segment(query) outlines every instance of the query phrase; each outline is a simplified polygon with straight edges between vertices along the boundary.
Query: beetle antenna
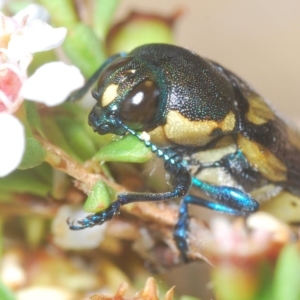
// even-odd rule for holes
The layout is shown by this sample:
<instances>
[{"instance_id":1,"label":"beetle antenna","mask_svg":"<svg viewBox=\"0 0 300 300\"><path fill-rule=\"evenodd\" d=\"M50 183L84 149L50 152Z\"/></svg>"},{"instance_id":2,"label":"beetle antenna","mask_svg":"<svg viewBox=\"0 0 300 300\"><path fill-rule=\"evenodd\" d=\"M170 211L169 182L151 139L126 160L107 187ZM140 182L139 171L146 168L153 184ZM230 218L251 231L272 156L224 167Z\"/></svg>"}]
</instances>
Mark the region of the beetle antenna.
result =
<instances>
[{"instance_id":1,"label":"beetle antenna","mask_svg":"<svg viewBox=\"0 0 300 300\"><path fill-rule=\"evenodd\" d=\"M126 125L119 120L117 120L117 121L121 127L122 126L127 132L136 137L145 144L146 147L152 149L150 150L158 156L156 157L163 158L165 162L168 162L173 165L177 164L175 160L168 155L162 150L152 143L144 138L139 134L135 131L131 129Z\"/></svg>"}]
</instances>

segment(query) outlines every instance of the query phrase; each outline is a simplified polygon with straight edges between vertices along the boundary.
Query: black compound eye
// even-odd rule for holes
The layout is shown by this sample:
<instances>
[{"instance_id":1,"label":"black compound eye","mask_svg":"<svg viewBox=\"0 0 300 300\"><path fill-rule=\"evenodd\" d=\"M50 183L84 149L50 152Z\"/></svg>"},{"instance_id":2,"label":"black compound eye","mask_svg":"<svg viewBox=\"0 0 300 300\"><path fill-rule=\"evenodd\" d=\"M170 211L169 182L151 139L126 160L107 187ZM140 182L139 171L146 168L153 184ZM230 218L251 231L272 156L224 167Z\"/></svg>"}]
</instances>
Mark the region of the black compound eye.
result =
<instances>
[{"instance_id":1,"label":"black compound eye","mask_svg":"<svg viewBox=\"0 0 300 300\"><path fill-rule=\"evenodd\" d=\"M159 105L159 90L155 82L149 80L145 80L140 83L131 90L127 95L125 99L121 102L120 107L120 116L122 120L126 123L132 124L136 126L141 127L141 125L149 125L153 120L157 112Z\"/></svg>"},{"instance_id":2,"label":"black compound eye","mask_svg":"<svg viewBox=\"0 0 300 300\"><path fill-rule=\"evenodd\" d=\"M125 65L133 59L130 57L121 57L123 58L118 58L106 66L102 72L98 80L97 86L97 90L104 86L105 82L110 75L116 71L121 67Z\"/></svg>"}]
</instances>

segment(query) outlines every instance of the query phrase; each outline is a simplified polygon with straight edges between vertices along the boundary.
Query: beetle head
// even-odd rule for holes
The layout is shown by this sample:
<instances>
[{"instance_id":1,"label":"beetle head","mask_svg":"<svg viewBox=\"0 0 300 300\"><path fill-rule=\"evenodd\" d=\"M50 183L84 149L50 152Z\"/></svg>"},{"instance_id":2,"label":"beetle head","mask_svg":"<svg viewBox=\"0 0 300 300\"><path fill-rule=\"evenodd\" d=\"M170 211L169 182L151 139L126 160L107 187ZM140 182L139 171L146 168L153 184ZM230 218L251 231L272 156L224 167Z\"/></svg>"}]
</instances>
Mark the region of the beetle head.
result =
<instances>
[{"instance_id":1,"label":"beetle head","mask_svg":"<svg viewBox=\"0 0 300 300\"><path fill-rule=\"evenodd\" d=\"M163 111L163 105L161 89L164 87L160 79L159 70L154 66L149 65L143 59L135 57L128 56L126 57L120 57L111 62L105 67L99 77L97 86L92 92L93 97L98 101L92 110L89 116L89 124L94 130L100 134L113 133L118 135L122 135L126 133L125 129L119 124L122 123L135 130L140 131L147 131L155 128L158 124L161 117L160 111Z\"/></svg>"}]
</instances>

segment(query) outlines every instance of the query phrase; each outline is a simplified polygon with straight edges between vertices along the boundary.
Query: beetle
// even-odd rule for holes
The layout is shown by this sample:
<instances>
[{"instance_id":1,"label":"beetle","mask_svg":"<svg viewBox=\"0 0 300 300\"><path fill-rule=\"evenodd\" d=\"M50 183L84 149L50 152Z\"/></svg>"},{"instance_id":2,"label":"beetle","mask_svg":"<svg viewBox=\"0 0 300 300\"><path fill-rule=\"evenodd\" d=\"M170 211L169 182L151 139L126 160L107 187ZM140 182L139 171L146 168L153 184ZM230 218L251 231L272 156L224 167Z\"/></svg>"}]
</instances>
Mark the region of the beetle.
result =
<instances>
[{"instance_id":1,"label":"beetle","mask_svg":"<svg viewBox=\"0 0 300 300\"><path fill-rule=\"evenodd\" d=\"M69 225L73 231L99 225L108 220L118 213L122 205L138 201L158 201L181 197L178 222L174 231L175 240L184 260L188 261L188 205L194 204L227 214L238 216L247 216L258 210L260 201L276 198L284 193L297 200L300 195L300 135L283 121L253 88L233 73L216 63L201 57L191 51L177 46L165 44L149 44L138 47L127 54L121 53L113 56L105 62L88 82L87 87L97 81L97 87L91 92L97 103L89 114L88 121L93 130L101 135L109 133L120 135L130 134L141 140L159 157L164 161L165 170L169 175L171 190L163 193L120 193L117 198L106 210L87 217ZM148 132L151 141L145 141L138 132ZM192 187L201 191L204 196L197 196L190 192Z\"/></svg>"}]
</instances>

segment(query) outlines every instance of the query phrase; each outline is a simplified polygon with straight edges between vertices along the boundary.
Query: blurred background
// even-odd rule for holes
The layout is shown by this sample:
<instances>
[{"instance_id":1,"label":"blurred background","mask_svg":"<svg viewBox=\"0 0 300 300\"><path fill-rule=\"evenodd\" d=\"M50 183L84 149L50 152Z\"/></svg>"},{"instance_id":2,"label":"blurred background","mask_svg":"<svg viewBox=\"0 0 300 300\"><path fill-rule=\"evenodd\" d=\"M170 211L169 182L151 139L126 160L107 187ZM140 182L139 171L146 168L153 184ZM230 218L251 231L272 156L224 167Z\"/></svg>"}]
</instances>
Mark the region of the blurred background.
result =
<instances>
[{"instance_id":1,"label":"blurred background","mask_svg":"<svg viewBox=\"0 0 300 300\"><path fill-rule=\"evenodd\" d=\"M183 13L175 25L175 40L178 45L191 49L200 55L215 61L234 72L248 82L267 99L271 102L278 111L289 119L297 121L300 96L300 0L288 0L284 1L278 0L209 0L204 1L194 0L153 0L149 1L131 0L122 0L117 13L117 18L123 18L130 10L140 10L146 12L159 12L166 15L171 14L178 9L182 9Z\"/></svg>"},{"instance_id":2,"label":"blurred background","mask_svg":"<svg viewBox=\"0 0 300 300\"><path fill-rule=\"evenodd\" d=\"M300 0L281 1L277 0L192 0L153 0L149 1L133 0L121 0L114 21L123 20L129 12L134 11L157 14L168 17L179 11L183 12L175 23L175 44L190 49L202 56L217 62L235 73L249 83L274 106L276 110L288 120L297 122L300 127L299 111L300 83L300 61L299 57L300 49ZM212 287L209 274L211 269L207 263L197 263L191 264L174 268L162 275L162 281L158 280L159 283L167 281L169 287L176 285L175 292L177 296L184 294L200 297L204 299L214 299L211 291ZM64 257L68 257L70 253L62 251L63 255L58 258L56 265L52 268L51 260L44 259L50 269L42 266L40 269L51 276L55 272L69 277L68 272L62 273L60 266ZM34 261L44 261L28 249L29 258ZM92 282L88 275L94 276L89 269L83 271L88 283ZM109 268L103 267L103 261L94 268L101 271ZM119 262L126 263L126 257L120 255L120 261L116 261L116 266ZM113 278L113 282L117 285L121 282L120 278ZM209 214L214 214L205 210L205 218L209 218ZM193 207L190 214L194 215L197 208ZM77 4L89 2L77 0ZM56 272L55 266L59 266L59 272ZM62 218L64 225L67 216ZM94 252L98 258L97 248ZM72 269L69 274L74 274ZM52 256L56 259L56 253ZM84 199L86 195L81 195ZM104 281L104 277L99 279ZM238 285L234 280L234 285Z\"/></svg>"}]
</instances>

